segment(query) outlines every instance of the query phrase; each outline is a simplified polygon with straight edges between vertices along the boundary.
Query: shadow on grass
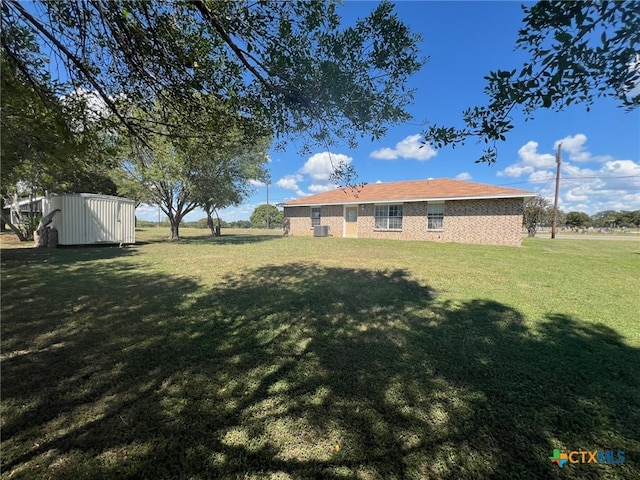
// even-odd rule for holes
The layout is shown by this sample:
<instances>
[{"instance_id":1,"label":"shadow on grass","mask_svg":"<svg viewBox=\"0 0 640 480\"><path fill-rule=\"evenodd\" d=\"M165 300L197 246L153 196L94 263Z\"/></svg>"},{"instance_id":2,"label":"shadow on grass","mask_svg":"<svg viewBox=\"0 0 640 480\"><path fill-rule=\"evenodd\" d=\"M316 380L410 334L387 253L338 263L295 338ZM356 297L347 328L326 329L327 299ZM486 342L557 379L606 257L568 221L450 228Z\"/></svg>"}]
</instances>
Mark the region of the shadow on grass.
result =
<instances>
[{"instance_id":1,"label":"shadow on grass","mask_svg":"<svg viewBox=\"0 0 640 480\"><path fill-rule=\"evenodd\" d=\"M176 242L191 244L231 245L241 245L259 243L272 240L281 239L283 235L269 234L226 234L216 237L206 234L194 236L183 236ZM154 239L141 240L136 242L137 245L143 245L157 243L163 243L172 242L172 240L165 238L152 238Z\"/></svg>"},{"instance_id":2,"label":"shadow on grass","mask_svg":"<svg viewBox=\"0 0 640 480\"><path fill-rule=\"evenodd\" d=\"M638 459L640 431L639 393L640 351L626 345L614 329L551 313L542 324L530 324L516 309L484 298L456 304L439 300L436 292L414 280L403 270L376 271L301 264L262 267L240 276L228 275L218 287L204 291L190 280L97 265L79 268L71 264L52 273L41 288L3 288L2 354L3 438L2 472L33 478L83 478L562 478L636 478L640 470L632 460L622 465L568 465L561 471L548 460L553 450L625 450L628 459Z\"/></svg>"},{"instance_id":3,"label":"shadow on grass","mask_svg":"<svg viewBox=\"0 0 640 480\"><path fill-rule=\"evenodd\" d=\"M221 236L215 237L208 235L190 237L186 237L182 240L186 243L208 243L218 245L241 245L257 243L261 243L267 241L282 239L282 235L270 234L223 234Z\"/></svg>"},{"instance_id":4,"label":"shadow on grass","mask_svg":"<svg viewBox=\"0 0 640 480\"><path fill-rule=\"evenodd\" d=\"M56 260L62 265L67 265L76 262L90 262L98 260L110 259L129 256L137 253L136 249L132 246L104 245L96 246L65 246L57 249L37 248L8 248L0 250L0 259L3 266L10 267L43 263L52 260Z\"/></svg>"}]
</instances>

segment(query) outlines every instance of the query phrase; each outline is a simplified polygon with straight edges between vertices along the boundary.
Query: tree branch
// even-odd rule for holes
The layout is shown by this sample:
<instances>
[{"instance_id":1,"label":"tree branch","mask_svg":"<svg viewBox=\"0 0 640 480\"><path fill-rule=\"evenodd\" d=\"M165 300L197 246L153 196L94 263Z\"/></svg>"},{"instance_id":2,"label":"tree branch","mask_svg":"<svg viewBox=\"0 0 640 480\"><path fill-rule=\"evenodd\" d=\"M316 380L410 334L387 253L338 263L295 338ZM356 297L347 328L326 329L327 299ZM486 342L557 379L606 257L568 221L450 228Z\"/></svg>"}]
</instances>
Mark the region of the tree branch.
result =
<instances>
[{"instance_id":1,"label":"tree branch","mask_svg":"<svg viewBox=\"0 0 640 480\"><path fill-rule=\"evenodd\" d=\"M48 30L36 19L29 13L15 0L6 0L17 11L56 47L70 61L82 72L85 78L93 87L100 97L105 103L109 109L135 137L139 138L142 142L146 144L146 140L138 135L133 127L119 111L114 103L102 88L93 75L83 63L80 59L79 59L71 52Z\"/></svg>"},{"instance_id":2,"label":"tree branch","mask_svg":"<svg viewBox=\"0 0 640 480\"><path fill-rule=\"evenodd\" d=\"M214 15L205 4L202 0L194 0L193 3L204 18L209 21L218 34L231 49L244 66L257 78L260 83L268 89L277 92L291 98L290 93L268 81L247 59L247 55L257 63L269 76L274 75L267 68L252 55L249 54L242 49L232 40L230 36Z\"/></svg>"}]
</instances>

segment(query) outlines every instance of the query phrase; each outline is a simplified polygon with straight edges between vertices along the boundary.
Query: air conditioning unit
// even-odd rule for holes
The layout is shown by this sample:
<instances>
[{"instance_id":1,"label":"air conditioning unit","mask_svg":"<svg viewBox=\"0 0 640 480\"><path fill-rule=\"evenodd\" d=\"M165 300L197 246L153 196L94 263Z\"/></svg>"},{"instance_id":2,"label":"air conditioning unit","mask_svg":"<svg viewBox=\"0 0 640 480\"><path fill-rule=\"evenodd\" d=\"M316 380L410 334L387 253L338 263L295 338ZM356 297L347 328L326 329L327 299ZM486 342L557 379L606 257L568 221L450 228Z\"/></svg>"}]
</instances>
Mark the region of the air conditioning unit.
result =
<instances>
[{"instance_id":1,"label":"air conditioning unit","mask_svg":"<svg viewBox=\"0 0 640 480\"><path fill-rule=\"evenodd\" d=\"M327 225L320 225L318 226L314 226L314 237L324 237L328 236L329 226Z\"/></svg>"}]
</instances>

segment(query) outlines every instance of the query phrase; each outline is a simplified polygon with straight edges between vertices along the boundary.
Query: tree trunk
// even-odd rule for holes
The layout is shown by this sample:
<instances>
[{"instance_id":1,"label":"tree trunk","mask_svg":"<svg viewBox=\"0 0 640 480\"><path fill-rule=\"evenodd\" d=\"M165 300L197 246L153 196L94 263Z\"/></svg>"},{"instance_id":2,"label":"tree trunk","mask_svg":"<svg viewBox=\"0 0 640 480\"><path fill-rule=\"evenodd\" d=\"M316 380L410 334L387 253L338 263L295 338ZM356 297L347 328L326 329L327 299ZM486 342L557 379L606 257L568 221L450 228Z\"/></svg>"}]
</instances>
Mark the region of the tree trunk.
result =
<instances>
[{"instance_id":1,"label":"tree trunk","mask_svg":"<svg viewBox=\"0 0 640 480\"><path fill-rule=\"evenodd\" d=\"M170 234L169 239L173 241L176 241L180 239L179 234L179 230L180 218L171 216L170 218L169 216L170 228Z\"/></svg>"},{"instance_id":2,"label":"tree trunk","mask_svg":"<svg viewBox=\"0 0 640 480\"><path fill-rule=\"evenodd\" d=\"M34 213L33 204L35 196L34 189L32 188L30 193L29 200L29 217L27 229L27 237L33 239L34 237Z\"/></svg>"},{"instance_id":3,"label":"tree trunk","mask_svg":"<svg viewBox=\"0 0 640 480\"><path fill-rule=\"evenodd\" d=\"M213 222L213 218L210 211L206 211L207 215L207 225L210 230L211 236L215 236L216 232L215 231L214 223Z\"/></svg>"},{"instance_id":4,"label":"tree trunk","mask_svg":"<svg viewBox=\"0 0 640 480\"><path fill-rule=\"evenodd\" d=\"M25 242L29 239L14 225L12 223L9 218L7 218L3 210L1 213L1 218L4 223L9 226L9 227L18 237L21 242Z\"/></svg>"},{"instance_id":5,"label":"tree trunk","mask_svg":"<svg viewBox=\"0 0 640 480\"><path fill-rule=\"evenodd\" d=\"M220 236L221 234L221 220L217 210L216 208L215 213L216 211L217 223L218 223L216 229L216 236Z\"/></svg>"}]
</instances>

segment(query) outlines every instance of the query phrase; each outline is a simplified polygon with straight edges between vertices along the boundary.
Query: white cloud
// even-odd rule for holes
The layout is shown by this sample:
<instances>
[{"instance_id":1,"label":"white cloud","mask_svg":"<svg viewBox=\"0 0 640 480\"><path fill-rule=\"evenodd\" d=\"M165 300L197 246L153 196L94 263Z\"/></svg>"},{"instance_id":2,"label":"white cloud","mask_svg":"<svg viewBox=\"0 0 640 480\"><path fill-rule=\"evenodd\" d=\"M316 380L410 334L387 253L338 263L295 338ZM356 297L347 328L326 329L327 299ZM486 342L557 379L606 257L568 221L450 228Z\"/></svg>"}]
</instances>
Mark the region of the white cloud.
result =
<instances>
[{"instance_id":1,"label":"white cloud","mask_svg":"<svg viewBox=\"0 0 640 480\"><path fill-rule=\"evenodd\" d=\"M297 195L302 196L307 194L299 187L299 183L309 179L311 183L308 188L309 192L318 193L332 190L338 187L329 179L339 164L349 165L353 161L352 157L342 154L337 154L326 151L315 154L308 158L304 165L299 169L297 173L285 176L276 182L277 186L290 190L295 191Z\"/></svg>"},{"instance_id":2,"label":"white cloud","mask_svg":"<svg viewBox=\"0 0 640 480\"><path fill-rule=\"evenodd\" d=\"M591 214L605 210L640 210L640 162L627 159L614 159L608 155L593 155L586 147L587 136L583 134L578 134L555 141L555 149L562 141L562 150L567 153L567 159L563 159L560 180L560 208L565 211L581 211ZM517 177L527 176L527 181L532 182L538 194L553 199L555 187L555 155L538 152L538 142L530 141L518 150L519 160L496 174L500 176Z\"/></svg>"},{"instance_id":3,"label":"white cloud","mask_svg":"<svg viewBox=\"0 0 640 480\"><path fill-rule=\"evenodd\" d=\"M386 160L391 160L399 158L396 151L392 149L387 147L382 149L376 150L371 153L370 156L377 159Z\"/></svg>"},{"instance_id":4,"label":"white cloud","mask_svg":"<svg viewBox=\"0 0 640 480\"><path fill-rule=\"evenodd\" d=\"M608 174L624 177L640 177L640 164L630 160L617 160L613 161L608 161L602 166L601 171L605 172ZM640 188L640 178L632 178L628 180L621 179L624 183L628 182Z\"/></svg>"},{"instance_id":5,"label":"white cloud","mask_svg":"<svg viewBox=\"0 0 640 480\"><path fill-rule=\"evenodd\" d=\"M258 180L252 179L250 181L249 179L249 184L250 184L257 187L262 187L266 185L264 182Z\"/></svg>"},{"instance_id":6,"label":"white cloud","mask_svg":"<svg viewBox=\"0 0 640 480\"><path fill-rule=\"evenodd\" d=\"M89 120L96 120L104 116L110 112L106 102L96 91L92 91L84 88L78 88L71 92L70 94L61 96L60 100L64 103L68 102L73 103L80 102L84 103L84 107ZM116 96L108 96L109 101L115 101L119 99L126 98L123 93Z\"/></svg>"},{"instance_id":7,"label":"white cloud","mask_svg":"<svg viewBox=\"0 0 640 480\"><path fill-rule=\"evenodd\" d=\"M501 171L497 172L497 176L505 176L518 178L526 174L531 174L535 169L531 166L526 166L515 164L509 166Z\"/></svg>"},{"instance_id":8,"label":"white cloud","mask_svg":"<svg viewBox=\"0 0 640 480\"><path fill-rule=\"evenodd\" d=\"M467 180L471 180L472 178L471 174L470 174L467 172L462 172L455 177L455 179L460 180L466 181Z\"/></svg>"},{"instance_id":9,"label":"white cloud","mask_svg":"<svg viewBox=\"0 0 640 480\"><path fill-rule=\"evenodd\" d=\"M533 171L528 177L528 181L533 182L542 182L550 180L555 178L555 172L546 170L541 170L537 171Z\"/></svg>"},{"instance_id":10,"label":"white cloud","mask_svg":"<svg viewBox=\"0 0 640 480\"><path fill-rule=\"evenodd\" d=\"M614 159L609 155L595 156L585 148L585 146L587 139L586 135L580 133L573 136L568 136L554 143L554 150L557 150L558 144L562 141L562 150L568 154L568 160L578 162L604 162Z\"/></svg>"},{"instance_id":11,"label":"white cloud","mask_svg":"<svg viewBox=\"0 0 640 480\"><path fill-rule=\"evenodd\" d=\"M578 192L578 189L574 190L572 190L568 191L564 197L567 202L584 202L588 201L589 198L587 194L583 194Z\"/></svg>"},{"instance_id":12,"label":"white cloud","mask_svg":"<svg viewBox=\"0 0 640 480\"><path fill-rule=\"evenodd\" d=\"M140 204L135 210L135 214L137 218L146 220L151 221L158 221L158 207L153 205L144 204ZM161 218L165 217L164 213L160 212Z\"/></svg>"},{"instance_id":13,"label":"white cloud","mask_svg":"<svg viewBox=\"0 0 640 480\"><path fill-rule=\"evenodd\" d=\"M584 134L578 134L573 136L568 136L555 142L554 147L557 150L559 143L562 143L562 150L567 152L569 155L569 160L581 162L591 161L591 154L583 148L587 138Z\"/></svg>"},{"instance_id":14,"label":"white cloud","mask_svg":"<svg viewBox=\"0 0 640 480\"><path fill-rule=\"evenodd\" d=\"M418 134L409 136L397 143L393 149L389 148L388 147L373 151L370 155L372 158L384 160L393 160L399 158L420 160L421 161L425 161L437 155L437 151L432 148L429 144L424 144L419 140L423 137Z\"/></svg>"},{"instance_id":15,"label":"white cloud","mask_svg":"<svg viewBox=\"0 0 640 480\"><path fill-rule=\"evenodd\" d=\"M189 213L184 217L184 221L189 222L194 222L204 218L206 218L206 212L202 209L198 207Z\"/></svg>"},{"instance_id":16,"label":"white cloud","mask_svg":"<svg viewBox=\"0 0 640 480\"><path fill-rule=\"evenodd\" d=\"M298 183L303 180L303 176L299 174L294 174L292 175L287 175L276 182L276 185L282 188L289 190L295 191L297 195L304 196L304 192L299 188Z\"/></svg>"},{"instance_id":17,"label":"white cloud","mask_svg":"<svg viewBox=\"0 0 640 480\"><path fill-rule=\"evenodd\" d=\"M549 153L542 153L538 152L539 143L531 140L518 149L518 161L502 170L496 174L500 177L513 177L517 178L525 175L529 175L529 181L537 181L543 179L547 174L542 175L537 170L541 169L553 171L556 166L556 155ZM570 160L583 161L591 160L592 158L590 153L584 149L584 145L588 138L581 133L573 136L569 136L555 142L554 148L558 149L558 144L562 141L562 149L568 152Z\"/></svg>"},{"instance_id":18,"label":"white cloud","mask_svg":"<svg viewBox=\"0 0 640 480\"><path fill-rule=\"evenodd\" d=\"M353 159L343 154L334 154L326 151L312 155L305 163L299 172L310 176L313 181L323 184L327 184L331 175L337 166L341 164L349 165Z\"/></svg>"},{"instance_id":19,"label":"white cloud","mask_svg":"<svg viewBox=\"0 0 640 480\"><path fill-rule=\"evenodd\" d=\"M248 204L243 204L236 207L229 207L220 211L219 213L221 218L225 221L229 221L248 220L254 211L261 203L246 203Z\"/></svg>"},{"instance_id":20,"label":"white cloud","mask_svg":"<svg viewBox=\"0 0 640 480\"><path fill-rule=\"evenodd\" d=\"M598 174L598 171L588 168L582 168L576 165L571 164L565 161L562 165L562 169L561 176L579 176L583 177L587 175L594 176Z\"/></svg>"},{"instance_id":21,"label":"white cloud","mask_svg":"<svg viewBox=\"0 0 640 480\"><path fill-rule=\"evenodd\" d=\"M338 187L336 186L338 185L318 184L313 184L308 187L308 190L315 193L319 193L328 191L333 190Z\"/></svg>"},{"instance_id":22,"label":"white cloud","mask_svg":"<svg viewBox=\"0 0 640 480\"><path fill-rule=\"evenodd\" d=\"M531 166L537 168L546 168L554 166L556 162L554 154L544 154L538 153L537 149L539 145L536 141L530 141L517 151L520 158L520 162L522 165Z\"/></svg>"},{"instance_id":23,"label":"white cloud","mask_svg":"<svg viewBox=\"0 0 640 480\"><path fill-rule=\"evenodd\" d=\"M632 191L617 178L609 178L603 176L598 178L574 179L561 180L561 187L560 191L561 203L565 211L584 211L590 214L605 210L640 210L640 180L636 177L636 183ZM605 174L601 170L598 174Z\"/></svg>"}]
</instances>

